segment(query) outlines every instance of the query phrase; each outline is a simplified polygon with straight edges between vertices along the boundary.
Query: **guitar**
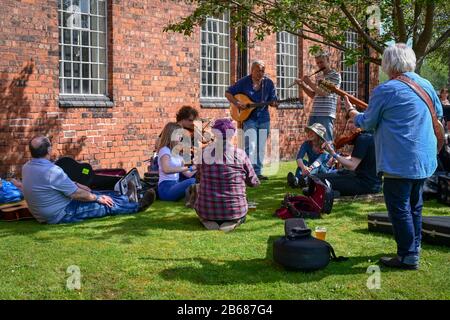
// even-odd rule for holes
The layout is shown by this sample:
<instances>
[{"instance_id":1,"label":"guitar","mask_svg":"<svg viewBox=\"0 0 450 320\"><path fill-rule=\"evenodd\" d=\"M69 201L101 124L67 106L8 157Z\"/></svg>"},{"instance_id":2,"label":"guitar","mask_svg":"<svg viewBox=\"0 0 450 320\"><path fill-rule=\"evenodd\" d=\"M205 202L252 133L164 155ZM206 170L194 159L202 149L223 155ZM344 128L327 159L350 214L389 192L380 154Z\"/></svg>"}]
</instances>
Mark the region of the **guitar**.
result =
<instances>
[{"instance_id":1,"label":"guitar","mask_svg":"<svg viewBox=\"0 0 450 320\"><path fill-rule=\"evenodd\" d=\"M232 119L238 122L242 122L248 119L253 110L260 107L264 107L271 104L275 102L279 103L296 102L301 100L298 98L291 98L283 100L273 100L268 102L254 103L247 95L243 94L237 94L233 96L237 99L237 100L246 105L246 109L242 110L235 105L231 103L230 108L230 112Z\"/></svg>"}]
</instances>

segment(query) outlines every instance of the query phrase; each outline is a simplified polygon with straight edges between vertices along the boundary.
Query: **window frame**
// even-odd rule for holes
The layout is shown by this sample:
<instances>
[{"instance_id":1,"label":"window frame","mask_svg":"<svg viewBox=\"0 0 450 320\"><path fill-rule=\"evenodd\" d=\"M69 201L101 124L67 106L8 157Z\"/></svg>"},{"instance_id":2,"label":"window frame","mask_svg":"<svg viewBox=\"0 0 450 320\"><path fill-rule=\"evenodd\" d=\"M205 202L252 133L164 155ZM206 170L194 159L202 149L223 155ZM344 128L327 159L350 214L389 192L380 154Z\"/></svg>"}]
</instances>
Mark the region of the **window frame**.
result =
<instances>
[{"instance_id":1,"label":"window frame","mask_svg":"<svg viewBox=\"0 0 450 320\"><path fill-rule=\"evenodd\" d=\"M359 65L358 61L353 64L354 65L348 66L344 64L345 54L346 53L342 52L341 57L341 86L340 84L341 89L358 98L359 92ZM357 48L358 44L358 34L351 30L347 30L349 31L345 31L346 37L346 41L345 46L352 48Z\"/></svg>"},{"instance_id":2,"label":"window frame","mask_svg":"<svg viewBox=\"0 0 450 320\"><path fill-rule=\"evenodd\" d=\"M200 105L204 108L229 108L229 103L225 96L226 95L213 97L203 96L203 89L205 85L208 91L208 86L218 87L219 88L224 87L224 94L231 83L231 37L230 16L228 12L223 14L223 16L219 18L210 16L200 28L200 61L199 84L200 88L199 93ZM203 72L214 74L224 74L228 83L216 83L218 84L203 83ZM207 69L203 69L203 63L206 61L217 61L215 62L223 61L227 70L221 72L219 67L210 73ZM202 41L204 36L208 36L211 34L216 34L218 38L217 43L219 44L210 44L207 38L205 45ZM218 48L217 57L210 58L208 55L209 50L208 49L214 47ZM208 25L209 20L210 21L216 22L218 27L216 32L209 30ZM220 37L223 37L227 35L227 41L223 41L224 45L222 47ZM206 47L207 56L203 56L203 47ZM220 50L224 50L223 58L220 58ZM221 31L221 23L223 27L223 34ZM225 55L225 50L227 51L227 55Z\"/></svg>"},{"instance_id":3,"label":"window frame","mask_svg":"<svg viewBox=\"0 0 450 320\"><path fill-rule=\"evenodd\" d=\"M114 104L109 97L109 63L108 54L109 50L108 13L108 8L109 4L108 0L95 0L97 7L96 14L91 14L91 0L88 0L89 6L89 13L86 14L89 18L89 28L75 27L64 27L64 13L72 13L64 10L64 0L58 0L58 5L57 12L58 16L59 50L59 74L58 78L59 88L59 106L67 108L76 107L112 107ZM73 77L73 63L78 61L73 59L73 47L80 47L80 51L87 47L89 53L89 57L86 64L89 65L89 77L85 78L82 77L83 62L80 57L79 66L80 64L80 78ZM89 91L91 92L92 85L92 81L97 81L99 88L103 80L105 93L83 93L83 80L89 80ZM88 44L75 46L73 42L73 30L79 30L81 39L83 31L88 31ZM95 30L91 29L91 17L95 17L99 20L104 18L105 31ZM98 55L98 63L92 62L92 49L96 49L99 54L100 50L105 50L104 62L100 63L100 55ZM72 83L72 92L68 93L64 92L64 79L71 79ZM65 77L63 69L66 62L71 64L71 73L70 77ZM73 80L80 79L80 93L73 93ZM65 60L62 52L65 47L71 48L71 55L70 60ZM66 45L64 42L64 30L70 30L70 44ZM92 46L91 41L91 36L93 33L97 34L97 46ZM92 78L92 65L97 65L98 73L96 78ZM100 47L100 34L104 34L105 47ZM104 2L104 16L100 15L100 3ZM100 65L104 65L104 74L100 75ZM81 8L81 1L79 1L80 5L80 20L82 15ZM70 4L69 9L73 4L73 0L70 0Z\"/></svg>"}]
</instances>

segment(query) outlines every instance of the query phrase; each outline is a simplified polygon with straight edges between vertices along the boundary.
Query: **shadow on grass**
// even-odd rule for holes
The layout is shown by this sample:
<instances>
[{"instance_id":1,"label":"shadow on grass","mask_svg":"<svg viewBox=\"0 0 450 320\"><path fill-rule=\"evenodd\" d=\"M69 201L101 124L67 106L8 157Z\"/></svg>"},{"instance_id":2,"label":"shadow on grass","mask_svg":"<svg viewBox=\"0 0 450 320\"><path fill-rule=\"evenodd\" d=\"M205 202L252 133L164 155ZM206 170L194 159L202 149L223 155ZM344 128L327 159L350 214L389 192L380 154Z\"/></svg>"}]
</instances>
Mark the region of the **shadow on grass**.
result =
<instances>
[{"instance_id":1,"label":"shadow on grass","mask_svg":"<svg viewBox=\"0 0 450 320\"><path fill-rule=\"evenodd\" d=\"M172 281L187 281L202 285L222 285L272 283L282 282L293 283L317 282L329 276L346 275L366 274L368 266L373 264L369 260L376 261L383 255L350 257L349 260L342 262L332 262L324 269L313 272L305 272L288 270L277 264L273 260L273 252L272 254L273 242L279 237L271 236L267 242L267 246L266 257L261 259L237 260L230 261L222 260L214 260L202 258L172 259L163 259L148 257L140 258L155 261L185 261L189 264L195 263L198 266L184 266L166 269L159 273L165 280ZM401 270L389 269L382 272L401 272Z\"/></svg>"}]
</instances>

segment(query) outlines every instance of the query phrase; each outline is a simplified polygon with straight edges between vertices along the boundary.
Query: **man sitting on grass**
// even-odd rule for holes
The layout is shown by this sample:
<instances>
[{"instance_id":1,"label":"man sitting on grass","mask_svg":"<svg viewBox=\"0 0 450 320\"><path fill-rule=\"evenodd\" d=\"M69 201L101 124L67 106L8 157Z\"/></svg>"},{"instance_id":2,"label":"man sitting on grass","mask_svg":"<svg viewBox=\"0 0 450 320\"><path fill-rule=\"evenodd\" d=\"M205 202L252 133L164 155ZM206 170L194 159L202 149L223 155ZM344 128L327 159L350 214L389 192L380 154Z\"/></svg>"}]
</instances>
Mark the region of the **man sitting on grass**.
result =
<instances>
[{"instance_id":1,"label":"man sitting on grass","mask_svg":"<svg viewBox=\"0 0 450 320\"><path fill-rule=\"evenodd\" d=\"M227 119L217 119L212 128L215 136L214 143L204 149L201 163L196 164L200 174L200 183L198 191L198 197L195 203L195 209L203 225L210 230L220 230L226 232L231 231L245 221L246 216L248 209L248 205L246 197L246 185L253 187L258 186L260 182L246 153L242 150L237 148L232 144L231 140L235 133L236 129L231 120Z\"/></svg>"},{"instance_id":2,"label":"man sitting on grass","mask_svg":"<svg viewBox=\"0 0 450 320\"><path fill-rule=\"evenodd\" d=\"M130 201L128 197L111 192L101 194L96 192L92 192L88 187L73 182L62 169L50 161L52 147L49 138L42 136L37 136L30 141L29 147L32 157L23 167L22 172L24 197L32 214L39 222L52 224L78 222L85 219L122 214L131 214L145 209L151 205L155 199L155 191L150 188L139 202Z\"/></svg>"}]
</instances>

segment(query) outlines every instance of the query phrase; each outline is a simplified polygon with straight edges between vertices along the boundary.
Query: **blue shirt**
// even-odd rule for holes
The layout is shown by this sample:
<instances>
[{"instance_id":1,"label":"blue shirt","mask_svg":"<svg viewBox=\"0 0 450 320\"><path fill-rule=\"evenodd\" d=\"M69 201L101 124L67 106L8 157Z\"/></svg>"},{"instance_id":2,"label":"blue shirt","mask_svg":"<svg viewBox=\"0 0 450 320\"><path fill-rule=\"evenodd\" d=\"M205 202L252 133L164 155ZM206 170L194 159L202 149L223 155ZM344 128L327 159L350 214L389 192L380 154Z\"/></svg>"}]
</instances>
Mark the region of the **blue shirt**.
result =
<instances>
[{"instance_id":1,"label":"blue shirt","mask_svg":"<svg viewBox=\"0 0 450 320\"><path fill-rule=\"evenodd\" d=\"M229 87L227 91L233 95L240 94L244 94L248 96L254 103L267 102L277 100L276 91L274 84L272 80L266 77L263 78L261 87L256 91L254 90L252 80L250 75L244 77L239 80L233 85ZM247 120L259 121L259 123L270 122L270 115L268 109L268 105L264 107L260 107L255 109Z\"/></svg>"},{"instance_id":2,"label":"blue shirt","mask_svg":"<svg viewBox=\"0 0 450 320\"><path fill-rule=\"evenodd\" d=\"M308 141L303 142L297 155L297 160L303 160L305 161L303 161L306 166L310 166L316 161L317 161L322 164L322 163L326 163L329 159L329 154L325 153L315 153L312 146L312 142L310 140L306 140ZM304 160L306 154L308 158L308 162Z\"/></svg>"},{"instance_id":3,"label":"blue shirt","mask_svg":"<svg viewBox=\"0 0 450 320\"><path fill-rule=\"evenodd\" d=\"M355 125L366 130L374 130L377 172L383 173L408 179L422 179L431 176L437 168L437 140L434 133L431 115L425 102L406 84L398 80L390 80L375 87L370 98L367 110L355 117ZM438 117L442 116L443 112L441 103L431 83L413 72L408 72L404 74L415 81L428 93L432 100Z\"/></svg>"},{"instance_id":4,"label":"blue shirt","mask_svg":"<svg viewBox=\"0 0 450 320\"><path fill-rule=\"evenodd\" d=\"M22 169L23 187L24 196L28 204L29 209L38 222L44 222L52 224L57 223L64 217L66 207L72 200L69 196L73 194L78 188L75 184L60 167L55 165L47 159L41 158L39 159L33 158L24 165Z\"/></svg>"}]
</instances>

